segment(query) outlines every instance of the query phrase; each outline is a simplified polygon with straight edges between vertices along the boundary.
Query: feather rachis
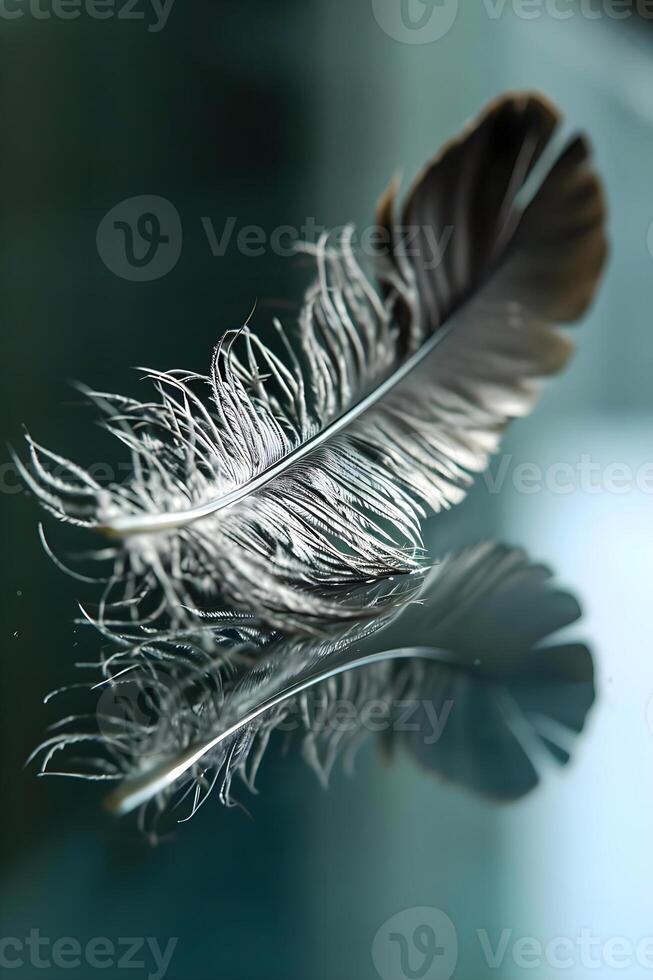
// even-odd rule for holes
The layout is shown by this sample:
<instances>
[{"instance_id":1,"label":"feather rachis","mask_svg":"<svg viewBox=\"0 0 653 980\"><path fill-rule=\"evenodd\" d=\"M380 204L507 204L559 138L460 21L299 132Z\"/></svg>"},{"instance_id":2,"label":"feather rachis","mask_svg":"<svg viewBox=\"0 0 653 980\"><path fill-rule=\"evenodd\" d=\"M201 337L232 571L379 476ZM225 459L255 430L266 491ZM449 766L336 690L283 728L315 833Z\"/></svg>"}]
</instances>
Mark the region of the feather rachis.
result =
<instances>
[{"instance_id":1,"label":"feather rachis","mask_svg":"<svg viewBox=\"0 0 653 980\"><path fill-rule=\"evenodd\" d=\"M494 450L507 420L530 411L536 394L529 381L562 368L572 347L551 327L580 315L591 298L605 255L602 196L582 139L570 142L525 205L520 199L557 126L559 114L540 97L519 94L498 102L437 157L409 192L402 222L421 230L454 223L454 245L433 271L405 252L395 231L394 190L384 196L379 214L394 243L390 253L379 257L379 286L374 285L353 254L349 229L333 244L325 235L312 250L318 271L299 318L298 348L274 322L287 362L256 337L249 326L227 333L217 346L208 378L176 372L150 374L161 401L141 404L108 396L108 428L129 447L135 467L131 486L98 488L85 485L71 463L64 478L51 478L43 451L30 446L33 471L26 478L45 507L61 519L102 530L129 554L137 575L167 593L170 616L192 602L192 590L247 606L269 623L300 629L302 616L330 616L331 608L315 590L410 570L419 564L422 515L455 505Z\"/></svg>"},{"instance_id":2,"label":"feather rachis","mask_svg":"<svg viewBox=\"0 0 653 980\"><path fill-rule=\"evenodd\" d=\"M223 804L232 802L234 776L251 788L271 737L279 729L294 733L304 757L324 783L339 756L352 754L367 732L366 714L381 703L387 712L386 742L402 744L426 770L496 799L514 799L531 790L539 779L541 747L568 746L581 729L594 698L592 659L584 646L542 646L546 639L577 620L581 612L574 597L551 588L551 572L529 561L523 552L487 543L446 558L429 572L398 581L395 587L378 582L362 591L359 601L378 610L376 618L363 625L340 626L328 637L312 641L248 634L251 627L238 621L215 626L214 638L220 647L198 648L191 635L152 637L147 652L128 643L105 663L107 694L135 681L153 709L152 714L117 717L95 737L80 730L82 719L68 718L41 749L45 770L62 751L69 757L88 739L100 745L102 757L87 758L85 768L70 757L71 775L120 781L107 805L123 813L152 802L156 811L192 796L191 814L215 787ZM414 716L406 729L394 712L408 701L418 707L428 702L437 713L452 711L440 738L434 739L425 717ZM351 726L343 730L332 715L342 701L355 708ZM134 696L115 698L114 704L138 704ZM394 611L387 612L387 599L395 602Z\"/></svg>"}]
</instances>

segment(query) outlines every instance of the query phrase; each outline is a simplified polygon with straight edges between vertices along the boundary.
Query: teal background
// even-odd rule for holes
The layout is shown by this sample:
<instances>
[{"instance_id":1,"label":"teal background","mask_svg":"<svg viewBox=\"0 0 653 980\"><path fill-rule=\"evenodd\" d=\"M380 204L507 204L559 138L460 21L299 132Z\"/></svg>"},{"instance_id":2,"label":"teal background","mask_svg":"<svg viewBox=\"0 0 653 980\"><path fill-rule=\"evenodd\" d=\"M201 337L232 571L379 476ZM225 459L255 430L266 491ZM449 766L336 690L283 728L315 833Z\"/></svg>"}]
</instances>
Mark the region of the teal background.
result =
<instances>
[{"instance_id":1,"label":"teal background","mask_svg":"<svg viewBox=\"0 0 653 980\"><path fill-rule=\"evenodd\" d=\"M653 459L651 384L653 259L646 242L653 215L653 25L631 19L521 19L508 9L493 20L482 3L464 3L448 35L427 45L401 43L383 32L368 0L177 0L165 29L153 34L139 21L0 19L0 117L4 138L0 164L1 413L4 438L18 446L23 422L43 444L91 461L97 432L66 381L80 378L100 389L135 390L130 365L203 369L220 332L242 322L259 298L255 323L268 323L266 300L296 301L303 281L295 262L275 255L212 257L200 220L209 215L218 228L228 216L271 230L278 225L370 223L376 198L397 168L407 177L489 99L509 88L539 88L563 107L570 125L589 131L610 201L611 263L596 306L578 331L578 355L567 373L549 387L534 416L513 426L504 447L512 464L574 462L582 455L637 467ZM456 980L554 976L549 968L521 970L507 957L502 969L488 971L475 931L537 938L576 937L585 927L604 940L651 935L653 740L646 713L653 690L650 630L652 500L647 493L517 493L509 477L498 495L481 482L452 518L429 523L434 554L456 542L496 536L552 564L560 580L579 595L587 615L578 631L596 652L601 699L569 771L552 772L536 794L504 810L430 781L405 759L385 768L370 744L361 755L354 780L338 772L326 794L299 759L272 752L263 769L258 798L240 794L249 814L210 803L169 842L150 850L131 822L115 823L98 808L101 795L93 786L38 779L22 764L58 711L41 703L46 692L76 678L74 660L94 657L94 640L71 625L85 587L62 576L41 552L35 503L22 493L0 494L3 524L0 847L2 862L0 934L25 937L32 927L51 937L179 936L168 980L366 980L377 976L371 957L372 939L385 920L404 909L430 905L445 910L457 927L460 950ZM149 284L119 280L101 262L94 243L98 222L115 203L138 194L159 194L176 204L185 233L180 261L170 275ZM598 970L573 969L573 977L646 976L640 967L614 971L605 964ZM33 980L30 966L12 973Z\"/></svg>"}]
</instances>

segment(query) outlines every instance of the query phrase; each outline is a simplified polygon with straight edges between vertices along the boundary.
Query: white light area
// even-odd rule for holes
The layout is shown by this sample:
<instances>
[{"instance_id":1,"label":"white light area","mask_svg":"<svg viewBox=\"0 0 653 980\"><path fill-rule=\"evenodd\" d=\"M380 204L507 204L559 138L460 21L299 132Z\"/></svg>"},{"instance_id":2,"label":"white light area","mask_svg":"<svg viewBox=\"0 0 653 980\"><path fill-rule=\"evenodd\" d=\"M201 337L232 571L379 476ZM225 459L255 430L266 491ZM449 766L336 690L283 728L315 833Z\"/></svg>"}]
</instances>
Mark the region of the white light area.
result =
<instances>
[{"instance_id":1,"label":"white light area","mask_svg":"<svg viewBox=\"0 0 653 980\"><path fill-rule=\"evenodd\" d=\"M580 628L573 627L573 634L588 640L595 656L599 694L586 734L578 740L570 768L550 775L538 793L505 814L503 856L512 868L506 927L544 942L554 936L575 937L584 926L605 941L619 936L634 942L653 934L650 885L653 880L653 735L647 723L647 705L653 694L653 636L650 623L653 600L653 495L633 489L627 493L590 495L579 490L563 497L546 491L528 497L507 486L500 505L502 538L526 545L531 555L551 563L561 584L577 592L585 613ZM575 460L582 451L597 461L627 463L634 469L653 459L653 417L594 416L562 424L537 438L537 459L540 464ZM641 977L642 967L614 970L622 976ZM597 971L577 967L573 977L597 976ZM533 978L550 977L550 970L528 971ZM614 972L604 965L598 976L612 976Z\"/></svg>"}]
</instances>

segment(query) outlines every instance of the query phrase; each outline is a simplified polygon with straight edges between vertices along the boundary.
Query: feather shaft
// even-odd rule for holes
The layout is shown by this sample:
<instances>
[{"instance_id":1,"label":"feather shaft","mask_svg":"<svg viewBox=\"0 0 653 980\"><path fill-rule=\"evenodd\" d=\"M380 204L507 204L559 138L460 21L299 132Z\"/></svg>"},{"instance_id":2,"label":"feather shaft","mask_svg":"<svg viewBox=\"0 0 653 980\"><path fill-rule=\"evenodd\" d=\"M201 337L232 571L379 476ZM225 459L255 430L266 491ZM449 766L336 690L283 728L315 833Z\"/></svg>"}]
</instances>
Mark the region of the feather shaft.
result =
<instances>
[{"instance_id":1,"label":"feather shaft","mask_svg":"<svg viewBox=\"0 0 653 980\"><path fill-rule=\"evenodd\" d=\"M310 689L346 673L388 661L421 659L447 663L452 661L451 654L444 650L429 648L409 648L381 652L363 656L323 670L299 680L257 706L224 731L198 745L192 746L172 762L168 761L159 769L122 786L106 800L107 808L119 815L125 815L141 806L179 780L209 753L219 745L262 716Z\"/></svg>"},{"instance_id":2,"label":"feather shaft","mask_svg":"<svg viewBox=\"0 0 653 980\"><path fill-rule=\"evenodd\" d=\"M435 349L456 326L453 320L427 340L420 349L364 398L317 433L277 462L230 492L200 505L175 512L159 514L144 514L124 516L110 523L98 526L97 530L112 538L128 537L134 534L151 533L181 528L232 506L284 473L288 469L327 443L380 402L432 354Z\"/></svg>"}]
</instances>

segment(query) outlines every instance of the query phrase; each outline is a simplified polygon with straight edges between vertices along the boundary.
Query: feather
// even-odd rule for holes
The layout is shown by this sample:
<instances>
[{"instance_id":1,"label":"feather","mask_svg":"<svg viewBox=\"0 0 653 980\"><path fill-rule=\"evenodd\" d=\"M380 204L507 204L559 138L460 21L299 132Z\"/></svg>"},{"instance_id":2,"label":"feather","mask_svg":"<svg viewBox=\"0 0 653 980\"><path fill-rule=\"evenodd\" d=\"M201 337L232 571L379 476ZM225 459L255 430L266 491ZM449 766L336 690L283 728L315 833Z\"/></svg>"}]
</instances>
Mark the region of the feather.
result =
<instances>
[{"instance_id":1,"label":"feather","mask_svg":"<svg viewBox=\"0 0 653 980\"><path fill-rule=\"evenodd\" d=\"M427 769L483 795L506 800L526 794L537 784L543 756L548 753L562 764L568 761L572 736L581 731L594 698L592 659L580 643L541 647L541 641L577 620L581 610L572 595L552 589L549 569L529 562L523 552L488 543L450 556L427 573L403 577L394 596L397 608L365 623L351 624L319 641L279 638L264 649L243 645L225 673L223 661L205 652L192 658L165 657L141 665L125 688L124 664L112 667L113 706L131 704L131 713L104 720L99 735L87 737L102 744L104 759L91 761L90 777L121 781L108 805L120 814L155 801L155 810L191 797L191 816L217 786L222 802L232 803L232 779L238 774L251 789L271 735L279 730L301 745L304 757L324 783L341 752L350 756L369 731L381 731L387 747L402 745ZM45 743L44 771L58 750L76 748L85 735L76 725Z\"/></svg>"},{"instance_id":2,"label":"feather","mask_svg":"<svg viewBox=\"0 0 653 980\"><path fill-rule=\"evenodd\" d=\"M284 631L311 632L326 620L356 615L337 592L377 578L416 571L422 559L422 520L461 501L473 477L484 469L508 419L528 413L537 394L531 380L560 370L572 346L553 326L580 317L593 296L606 253L602 192L584 138L576 137L555 156L553 146L560 115L538 95L516 94L498 100L429 166L410 192L400 219L395 216L394 187L381 200L378 219L390 246L379 251L374 264L376 285L353 252L351 228L334 238L325 235L311 251L318 271L303 304L294 341L275 320L276 347L266 345L248 326L227 332L217 346L208 377L181 371L147 372L157 397L144 403L121 396L90 393L109 430L130 449L134 475L126 484L101 486L87 472L28 439L29 463L19 468L44 507L61 520L102 532L110 538L114 569L101 600L100 620L114 601L131 601L131 617L152 618L154 609L178 623L194 610L235 606ZM441 238L445 228L453 228L450 247L435 269L427 259L429 234Z\"/></svg>"}]
</instances>

